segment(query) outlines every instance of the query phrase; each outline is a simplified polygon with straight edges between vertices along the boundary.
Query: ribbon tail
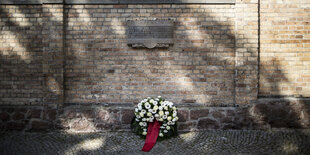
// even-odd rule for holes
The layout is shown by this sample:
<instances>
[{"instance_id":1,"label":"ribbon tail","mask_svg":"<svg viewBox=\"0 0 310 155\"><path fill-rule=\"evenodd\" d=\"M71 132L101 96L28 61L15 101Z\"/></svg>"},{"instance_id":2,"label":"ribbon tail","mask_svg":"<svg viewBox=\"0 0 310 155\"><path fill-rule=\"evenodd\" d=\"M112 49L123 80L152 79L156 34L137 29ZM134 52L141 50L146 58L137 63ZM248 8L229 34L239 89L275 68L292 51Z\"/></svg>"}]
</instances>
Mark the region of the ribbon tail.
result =
<instances>
[{"instance_id":1,"label":"ribbon tail","mask_svg":"<svg viewBox=\"0 0 310 155\"><path fill-rule=\"evenodd\" d=\"M149 123L148 130L144 146L143 145L142 151L147 152L148 152L153 148L156 143L156 141L158 137L160 127L160 123L159 122L155 120L155 122L151 123Z\"/></svg>"},{"instance_id":2,"label":"ribbon tail","mask_svg":"<svg viewBox=\"0 0 310 155\"><path fill-rule=\"evenodd\" d=\"M154 125L154 122L150 122L148 125L148 131L146 137L146 139L149 139L150 136Z\"/></svg>"}]
</instances>

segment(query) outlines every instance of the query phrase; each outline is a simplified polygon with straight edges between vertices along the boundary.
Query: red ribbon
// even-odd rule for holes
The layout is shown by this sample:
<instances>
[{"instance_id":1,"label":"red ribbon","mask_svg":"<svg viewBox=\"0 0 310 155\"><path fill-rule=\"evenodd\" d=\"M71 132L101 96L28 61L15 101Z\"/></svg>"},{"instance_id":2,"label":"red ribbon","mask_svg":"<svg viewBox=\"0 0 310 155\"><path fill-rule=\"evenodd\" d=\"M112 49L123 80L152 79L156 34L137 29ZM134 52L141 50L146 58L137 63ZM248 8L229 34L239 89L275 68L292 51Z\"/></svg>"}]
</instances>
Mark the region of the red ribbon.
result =
<instances>
[{"instance_id":1,"label":"red ribbon","mask_svg":"<svg viewBox=\"0 0 310 155\"><path fill-rule=\"evenodd\" d=\"M152 149L155 144L158 137L161 124L156 119L155 122L149 122L148 126L148 130L144 146L143 145L142 151L147 152L148 152Z\"/></svg>"}]
</instances>

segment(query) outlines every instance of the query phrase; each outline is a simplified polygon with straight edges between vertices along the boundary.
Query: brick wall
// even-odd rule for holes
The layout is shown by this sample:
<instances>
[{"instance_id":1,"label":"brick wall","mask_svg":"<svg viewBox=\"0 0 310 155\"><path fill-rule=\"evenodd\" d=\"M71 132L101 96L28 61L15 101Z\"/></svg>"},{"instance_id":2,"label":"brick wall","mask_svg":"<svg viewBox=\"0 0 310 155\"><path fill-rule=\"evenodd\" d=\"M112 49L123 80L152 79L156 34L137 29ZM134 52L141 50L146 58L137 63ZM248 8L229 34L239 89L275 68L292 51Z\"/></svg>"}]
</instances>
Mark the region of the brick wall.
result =
<instances>
[{"instance_id":1,"label":"brick wall","mask_svg":"<svg viewBox=\"0 0 310 155\"><path fill-rule=\"evenodd\" d=\"M64 36L63 34L64 32L63 4L44 4L43 7L43 28L42 33L43 41L42 39L43 51L43 61L42 61L44 77L44 90L45 94L44 99L44 103L52 104L63 103L64 99L64 93L63 86L64 80L63 74L64 76L64 54L63 50Z\"/></svg>"},{"instance_id":2,"label":"brick wall","mask_svg":"<svg viewBox=\"0 0 310 155\"><path fill-rule=\"evenodd\" d=\"M114 4L79 5L65 4L60 0L56 0L37 5L0 5L0 126L0 130L22 130L26 131L56 129L68 129L74 131L95 131L128 129L132 116L133 104L148 96L162 96L177 104L180 118L179 130L214 129L263 129L275 127L309 128L310 101L305 97L309 97L309 47L309 2L296 1L237 0L228 4L138 4L128 4L123 1L118 1ZM167 48L148 49L144 48L133 48L127 45L126 20L155 19L170 19L175 21L174 45ZM291 96L302 98L289 99L285 98L275 99L270 97Z\"/></svg>"},{"instance_id":3,"label":"brick wall","mask_svg":"<svg viewBox=\"0 0 310 155\"><path fill-rule=\"evenodd\" d=\"M233 33L235 20L234 5L66 5L67 26L66 31L66 64L65 72L66 102L91 103L96 102L119 103L128 103L137 102L144 97L160 95L176 103L182 103L186 102L218 105L223 104L231 106L234 102L234 37ZM151 19L175 19L175 30L174 34L175 42L174 46L166 49L136 49L127 46L126 25L126 20Z\"/></svg>"},{"instance_id":4,"label":"brick wall","mask_svg":"<svg viewBox=\"0 0 310 155\"><path fill-rule=\"evenodd\" d=\"M235 57L236 64L235 66L236 70L235 75L236 103L239 104L249 104L257 99L258 85L258 24L258 0L236 0L236 9L235 13L236 18L235 25L236 25L235 36L236 40L235 49L236 59Z\"/></svg>"},{"instance_id":5,"label":"brick wall","mask_svg":"<svg viewBox=\"0 0 310 155\"><path fill-rule=\"evenodd\" d=\"M260 67L260 81L259 96L283 96L306 97L310 97L310 53L309 55L310 47L310 1L304 0L287 0L277 1L261 0L261 36Z\"/></svg>"},{"instance_id":6,"label":"brick wall","mask_svg":"<svg viewBox=\"0 0 310 155\"><path fill-rule=\"evenodd\" d=\"M42 6L38 5L0 5L0 78L0 101L1 105L18 105L41 104L44 96L44 92L42 92L43 86L42 57L43 57L42 50L42 37L41 33L42 29Z\"/></svg>"}]
</instances>

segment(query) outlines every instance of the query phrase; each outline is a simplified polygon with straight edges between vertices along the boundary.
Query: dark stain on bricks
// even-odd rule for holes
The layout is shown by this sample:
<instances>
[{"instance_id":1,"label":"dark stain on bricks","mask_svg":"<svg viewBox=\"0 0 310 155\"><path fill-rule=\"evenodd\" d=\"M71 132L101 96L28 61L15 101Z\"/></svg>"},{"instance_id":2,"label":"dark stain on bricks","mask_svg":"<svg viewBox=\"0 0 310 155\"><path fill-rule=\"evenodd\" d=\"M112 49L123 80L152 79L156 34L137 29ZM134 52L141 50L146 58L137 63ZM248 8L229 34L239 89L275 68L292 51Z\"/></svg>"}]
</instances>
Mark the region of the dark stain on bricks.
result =
<instances>
[{"instance_id":1,"label":"dark stain on bricks","mask_svg":"<svg viewBox=\"0 0 310 155\"><path fill-rule=\"evenodd\" d=\"M115 73L115 70L114 69L110 69L106 72L111 73Z\"/></svg>"}]
</instances>

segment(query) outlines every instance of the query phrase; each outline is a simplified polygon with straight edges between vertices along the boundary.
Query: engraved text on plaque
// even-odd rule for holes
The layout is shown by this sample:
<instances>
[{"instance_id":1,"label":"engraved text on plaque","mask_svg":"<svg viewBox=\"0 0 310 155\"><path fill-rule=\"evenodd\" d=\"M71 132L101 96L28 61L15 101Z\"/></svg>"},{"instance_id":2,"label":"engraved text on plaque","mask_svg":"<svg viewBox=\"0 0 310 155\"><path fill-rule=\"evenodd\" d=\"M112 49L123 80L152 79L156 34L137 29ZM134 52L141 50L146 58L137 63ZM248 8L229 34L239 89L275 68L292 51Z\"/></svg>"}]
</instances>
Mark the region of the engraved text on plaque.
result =
<instances>
[{"instance_id":1,"label":"engraved text on plaque","mask_svg":"<svg viewBox=\"0 0 310 155\"><path fill-rule=\"evenodd\" d=\"M129 45L133 47L145 47L149 48L160 47L169 47L170 44L173 44L173 36L174 22L171 20L143 20L139 21L127 21L128 46Z\"/></svg>"}]
</instances>

